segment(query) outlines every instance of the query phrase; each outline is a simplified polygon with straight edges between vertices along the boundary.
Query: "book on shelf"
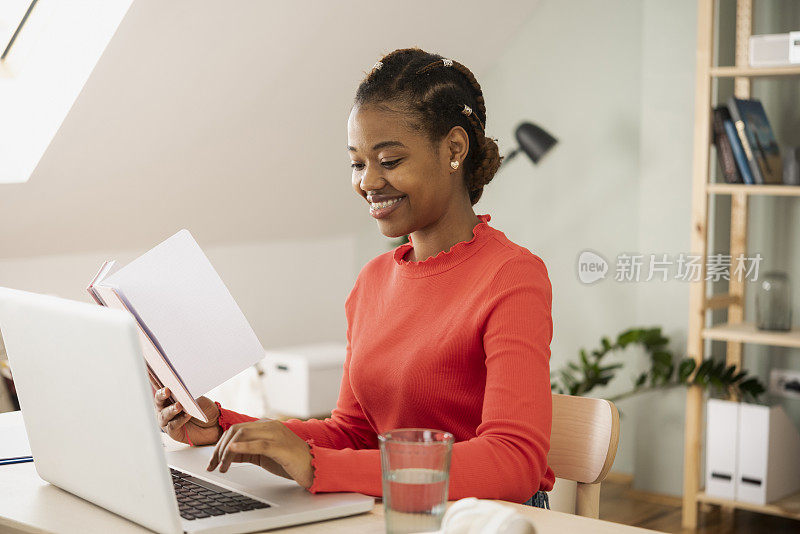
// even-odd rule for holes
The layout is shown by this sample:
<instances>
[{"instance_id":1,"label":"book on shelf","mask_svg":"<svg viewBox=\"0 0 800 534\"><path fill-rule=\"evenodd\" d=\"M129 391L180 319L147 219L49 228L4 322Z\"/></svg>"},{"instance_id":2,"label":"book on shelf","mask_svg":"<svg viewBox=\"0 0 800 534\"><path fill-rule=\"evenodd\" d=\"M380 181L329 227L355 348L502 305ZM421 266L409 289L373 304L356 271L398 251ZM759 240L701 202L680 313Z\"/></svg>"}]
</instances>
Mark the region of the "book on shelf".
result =
<instances>
[{"instance_id":1,"label":"book on shelf","mask_svg":"<svg viewBox=\"0 0 800 534\"><path fill-rule=\"evenodd\" d=\"M732 120L730 118L725 120L723 125L733 153L736 164L745 184L755 184L753 176L748 163L741 143Z\"/></svg>"},{"instance_id":2,"label":"book on shelf","mask_svg":"<svg viewBox=\"0 0 800 534\"><path fill-rule=\"evenodd\" d=\"M140 342L149 377L155 387L169 387L173 398L182 405L185 412L204 422L209 422L196 399L264 358L265 352L243 313L206 256L188 231L183 229L130 263L116 270L114 261L106 261L86 289L99 305L129 311L138 324Z\"/></svg>"},{"instance_id":3,"label":"book on shelf","mask_svg":"<svg viewBox=\"0 0 800 534\"><path fill-rule=\"evenodd\" d=\"M717 157L726 183L743 183L744 181L737 167L737 160L732 146L733 142L739 142L735 138L731 140L726 132L725 123L731 121L730 115L726 106L722 105L713 109L712 121L713 127L713 141L716 147Z\"/></svg>"},{"instance_id":4,"label":"book on shelf","mask_svg":"<svg viewBox=\"0 0 800 534\"><path fill-rule=\"evenodd\" d=\"M761 102L756 99L740 99L732 96L728 101L728 109L750 170L755 184L782 184L782 163L779 148Z\"/></svg>"}]
</instances>

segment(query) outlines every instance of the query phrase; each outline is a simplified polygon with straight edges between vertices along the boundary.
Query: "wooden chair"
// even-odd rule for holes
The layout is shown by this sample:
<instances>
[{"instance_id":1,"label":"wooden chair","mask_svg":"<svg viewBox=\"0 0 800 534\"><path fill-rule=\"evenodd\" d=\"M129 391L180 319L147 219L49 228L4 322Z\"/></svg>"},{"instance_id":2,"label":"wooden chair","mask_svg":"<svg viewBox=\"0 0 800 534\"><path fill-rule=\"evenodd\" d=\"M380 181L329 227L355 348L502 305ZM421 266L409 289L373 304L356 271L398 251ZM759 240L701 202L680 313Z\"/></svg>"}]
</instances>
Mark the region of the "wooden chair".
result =
<instances>
[{"instance_id":1,"label":"wooden chair","mask_svg":"<svg viewBox=\"0 0 800 534\"><path fill-rule=\"evenodd\" d=\"M556 477L577 482L575 514L598 519L599 509L600 486L613 464L619 440L619 415L616 406L608 400L558 394L553 394L553 408L550 447L548 462Z\"/></svg>"}]
</instances>

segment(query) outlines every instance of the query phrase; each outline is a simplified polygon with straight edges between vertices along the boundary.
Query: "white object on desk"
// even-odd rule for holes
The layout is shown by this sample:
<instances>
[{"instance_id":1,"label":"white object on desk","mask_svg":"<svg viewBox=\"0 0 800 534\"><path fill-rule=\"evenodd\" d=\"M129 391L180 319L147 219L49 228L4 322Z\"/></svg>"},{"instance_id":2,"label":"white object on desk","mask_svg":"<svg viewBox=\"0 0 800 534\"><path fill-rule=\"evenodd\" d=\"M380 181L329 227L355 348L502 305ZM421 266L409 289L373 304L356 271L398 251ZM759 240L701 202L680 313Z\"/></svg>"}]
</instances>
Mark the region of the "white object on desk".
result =
<instances>
[{"instance_id":1,"label":"white object on desk","mask_svg":"<svg viewBox=\"0 0 800 534\"><path fill-rule=\"evenodd\" d=\"M343 375L343 367L346 356L346 345L342 343L316 343L268 350L263 364L266 374L267 394L271 412L283 415L305 418L328 414L335 408Z\"/></svg>"},{"instance_id":2,"label":"white object on desk","mask_svg":"<svg viewBox=\"0 0 800 534\"><path fill-rule=\"evenodd\" d=\"M437 534L535 534L536 530L531 522L511 506L507 506L490 500L483 500L471 497L458 500L448 509L443 518L441 528Z\"/></svg>"},{"instance_id":3,"label":"white object on desk","mask_svg":"<svg viewBox=\"0 0 800 534\"><path fill-rule=\"evenodd\" d=\"M0 322L37 473L44 479L72 493L158 532L181 532L177 506L168 469L164 461L155 421L152 394L148 386L134 320L128 313L54 297L0 288Z\"/></svg>"},{"instance_id":4,"label":"white object on desk","mask_svg":"<svg viewBox=\"0 0 800 534\"><path fill-rule=\"evenodd\" d=\"M242 533L370 511L375 499L355 493L329 493L313 495L295 483L252 465L233 468L230 472L216 476L205 470L213 447L187 447L164 456L163 435L157 427L152 397L140 351L136 323L129 313L49 296L0 288L0 320L37 472L44 479L99 506L153 530L167 534L186 532ZM195 519L189 512L179 513L178 500L188 508L198 503L177 497L168 465L193 477L217 487L206 488L243 494L270 506L233 513L207 514L197 509ZM0 467L0 485L5 478L7 464ZM0 500L6 499L11 488L3 488Z\"/></svg>"}]
</instances>

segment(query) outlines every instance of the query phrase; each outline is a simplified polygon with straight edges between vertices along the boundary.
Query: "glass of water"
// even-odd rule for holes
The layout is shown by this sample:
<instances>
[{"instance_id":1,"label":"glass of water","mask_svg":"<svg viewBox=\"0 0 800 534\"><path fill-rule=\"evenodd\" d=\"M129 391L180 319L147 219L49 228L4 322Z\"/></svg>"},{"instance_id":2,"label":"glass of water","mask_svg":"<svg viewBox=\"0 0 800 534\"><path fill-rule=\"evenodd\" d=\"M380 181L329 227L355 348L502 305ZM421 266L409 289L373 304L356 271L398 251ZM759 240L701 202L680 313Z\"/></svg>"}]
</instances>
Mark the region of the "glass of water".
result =
<instances>
[{"instance_id":1,"label":"glass of water","mask_svg":"<svg viewBox=\"0 0 800 534\"><path fill-rule=\"evenodd\" d=\"M408 428L395 430L379 435L382 469L382 485L386 530L387 534L400 534L422 532L431 532L439 530L448 498L449 471L451 452L454 439L452 434L440 430Z\"/></svg>"}]
</instances>

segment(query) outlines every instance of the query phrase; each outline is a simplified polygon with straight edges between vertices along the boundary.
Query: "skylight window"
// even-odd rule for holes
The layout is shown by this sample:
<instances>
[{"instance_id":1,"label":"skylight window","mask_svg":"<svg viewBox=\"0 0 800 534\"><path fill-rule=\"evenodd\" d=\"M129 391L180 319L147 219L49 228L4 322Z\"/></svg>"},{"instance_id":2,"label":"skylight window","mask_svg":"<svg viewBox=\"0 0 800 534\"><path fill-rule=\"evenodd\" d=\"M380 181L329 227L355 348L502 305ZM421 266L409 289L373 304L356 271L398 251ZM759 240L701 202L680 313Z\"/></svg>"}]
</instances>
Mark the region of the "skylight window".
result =
<instances>
[{"instance_id":1,"label":"skylight window","mask_svg":"<svg viewBox=\"0 0 800 534\"><path fill-rule=\"evenodd\" d=\"M4 56L0 61L0 185L28 182L125 15L133 0L83 0L79 2L59 0L0 0L0 56Z\"/></svg>"}]
</instances>

